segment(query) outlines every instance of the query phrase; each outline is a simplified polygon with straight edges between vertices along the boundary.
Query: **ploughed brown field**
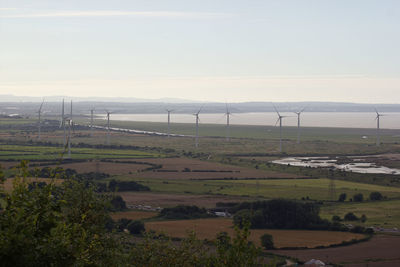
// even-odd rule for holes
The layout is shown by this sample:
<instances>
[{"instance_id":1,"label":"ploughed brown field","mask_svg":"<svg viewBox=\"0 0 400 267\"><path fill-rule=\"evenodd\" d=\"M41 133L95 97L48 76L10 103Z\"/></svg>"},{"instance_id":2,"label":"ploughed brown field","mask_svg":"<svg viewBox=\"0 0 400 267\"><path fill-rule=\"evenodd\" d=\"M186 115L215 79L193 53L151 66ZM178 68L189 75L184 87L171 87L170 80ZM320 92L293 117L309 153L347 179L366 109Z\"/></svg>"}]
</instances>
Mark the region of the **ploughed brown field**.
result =
<instances>
[{"instance_id":1,"label":"ploughed brown field","mask_svg":"<svg viewBox=\"0 0 400 267\"><path fill-rule=\"evenodd\" d=\"M251 234L249 239L259 246L261 247L260 238L263 234L267 233L273 236L275 246L278 248L289 247L302 247L313 248L319 246L328 246L334 244L339 244L344 241L349 241L353 239L362 239L364 235L346 232L297 230L285 230L256 229L251 230ZM146 230L152 230L165 233L172 237L186 237L188 232L195 231L198 238L203 239L213 240L219 232L226 232L232 236L234 235L234 231L231 219L223 218L209 219L184 220L170 221L163 221L147 222L145 225Z\"/></svg>"},{"instance_id":2,"label":"ploughed brown field","mask_svg":"<svg viewBox=\"0 0 400 267\"><path fill-rule=\"evenodd\" d=\"M313 258L332 263L355 267L362 266L372 266L376 267L385 266L400 266L400 236L377 234L369 241L360 243L349 246L321 249L297 250L287 250L271 251L273 253L297 258L302 261L306 261Z\"/></svg>"},{"instance_id":3,"label":"ploughed brown field","mask_svg":"<svg viewBox=\"0 0 400 267\"><path fill-rule=\"evenodd\" d=\"M165 194L161 193L141 192L119 192L118 194L123 198L127 205L148 205L154 207L172 207L178 205L196 205L200 207L210 208L214 208L217 202L236 202L249 201L249 198L230 196L199 195L179 194Z\"/></svg>"},{"instance_id":4,"label":"ploughed brown field","mask_svg":"<svg viewBox=\"0 0 400 267\"><path fill-rule=\"evenodd\" d=\"M158 214L157 212L141 211L128 211L124 212L116 212L111 214L112 219L115 220L115 221L120 219L123 218L134 220L138 220L145 219L149 218L154 217Z\"/></svg>"}]
</instances>

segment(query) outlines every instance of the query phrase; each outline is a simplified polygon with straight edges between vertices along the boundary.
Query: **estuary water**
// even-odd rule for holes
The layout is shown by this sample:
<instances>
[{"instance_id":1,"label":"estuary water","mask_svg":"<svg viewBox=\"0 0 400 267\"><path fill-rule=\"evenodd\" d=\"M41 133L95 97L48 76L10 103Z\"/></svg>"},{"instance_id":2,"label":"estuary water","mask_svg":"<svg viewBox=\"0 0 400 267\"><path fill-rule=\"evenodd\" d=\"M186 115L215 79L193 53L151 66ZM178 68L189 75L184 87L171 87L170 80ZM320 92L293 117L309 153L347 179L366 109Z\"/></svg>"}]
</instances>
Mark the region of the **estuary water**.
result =
<instances>
[{"instance_id":1,"label":"estuary water","mask_svg":"<svg viewBox=\"0 0 400 267\"><path fill-rule=\"evenodd\" d=\"M376 128L376 113L354 112L303 112L301 115L301 125L305 127L333 127L356 128ZM230 124L243 125L264 125L274 126L277 120L277 114L273 112L262 112L258 113L235 113L230 116ZM163 114L111 114L111 120L130 121L166 122L167 122L167 113ZM400 129L400 113L381 113L385 116L380 117L380 127L387 129ZM226 124L226 116L222 113L200 113L200 122L210 124ZM195 117L191 114L187 114L171 113L171 123L195 123ZM280 115L289 117L283 118L283 126L297 126L297 115L293 113L283 112ZM99 118L105 118L105 115L98 115Z\"/></svg>"},{"instance_id":2,"label":"estuary water","mask_svg":"<svg viewBox=\"0 0 400 267\"><path fill-rule=\"evenodd\" d=\"M336 158L324 157L290 157L272 161L272 162L276 164L296 166L304 167L321 168L333 168L345 171L352 172L360 173L383 174L389 174L400 175L400 169L393 168L389 168L384 166L379 166L372 162L369 162L365 160L367 156L362 156L358 157L348 157L352 161L344 163L339 163Z\"/></svg>"}]
</instances>

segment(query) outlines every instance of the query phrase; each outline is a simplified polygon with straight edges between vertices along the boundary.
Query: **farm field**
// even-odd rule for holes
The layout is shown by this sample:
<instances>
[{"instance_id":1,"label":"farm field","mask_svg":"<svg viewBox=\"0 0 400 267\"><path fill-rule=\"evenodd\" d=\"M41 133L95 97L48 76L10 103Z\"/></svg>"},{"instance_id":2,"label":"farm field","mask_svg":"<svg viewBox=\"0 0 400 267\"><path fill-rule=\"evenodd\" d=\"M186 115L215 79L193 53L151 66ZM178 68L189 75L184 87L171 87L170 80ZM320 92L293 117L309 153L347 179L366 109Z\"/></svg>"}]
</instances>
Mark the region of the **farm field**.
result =
<instances>
[{"instance_id":1,"label":"farm field","mask_svg":"<svg viewBox=\"0 0 400 267\"><path fill-rule=\"evenodd\" d=\"M270 251L276 254L293 257L299 259L304 262L313 258L315 259L319 259L325 262L329 262L345 266L352 267L371 266L375 267L388 266L399 266L400 260L399 252L400 242L400 236L395 236L379 234L374 236L370 241L360 243L349 246L331 248L321 249L295 250L288 250Z\"/></svg>"},{"instance_id":2,"label":"farm field","mask_svg":"<svg viewBox=\"0 0 400 267\"><path fill-rule=\"evenodd\" d=\"M349 212L353 212L358 217L364 214L367 216L367 221L363 224L359 222L350 222L354 224L359 224L367 226L373 226L385 228L400 228L400 200L390 200L388 201L365 202L363 203L352 203L334 204L326 205L321 208L321 217L328 219L331 219L333 215L338 215L342 218Z\"/></svg>"},{"instance_id":3,"label":"farm field","mask_svg":"<svg viewBox=\"0 0 400 267\"><path fill-rule=\"evenodd\" d=\"M280 198L297 199L308 198L314 200L330 200L329 187L329 180L324 178L318 179L281 179L259 180L178 180L156 179L145 179L133 178L131 179L150 187L153 192L168 193L205 194L230 196L257 197L269 199L274 198ZM400 198L400 188L374 185L342 181L337 181L336 188L337 194L345 193L350 197L358 193L362 193L366 197L372 192L379 191L384 195L390 198ZM125 176L120 179L129 180L129 178Z\"/></svg>"},{"instance_id":4,"label":"farm field","mask_svg":"<svg viewBox=\"0 0 400 267\"><path fill-rule=\"evenodd\" d=\"M138 220L147 219L155 216L159 213L156 212L144 211L135 210L133 211L116 212L111 214L111 218L116 221L120 219L124 218L132 220Z\"/></svg>"},{"instance_id":5,"label":"farm field","mask_svg":"<svg viewBox=\"0 0 400 267\"><path fill-rule=\"evenodd\" d=\"M120 192L118 193L126 202L128 206L137 205L146 205L154 207L172 207L178 205L197 205L201 207L210 208L214 208L218 202L235 202L248 201L252 200L249 198L233 196L211 195L194 194L170 193L137 192Z\"/></svg>"},{"instance_id":6,"label":"farm field","mask_svg":"<svg viewBox=\"0 0 400 267\"><path fill-rule=\"evenodd\" d=\"M267 233L272 235L274 239L274 243L277 248L288 247L307 247L311 248L319 246L328 246L334 244L338 244L344 241L349 241L353 239L360 239L364 237L364 235L345 232L314 231L298 230L264 230L252 229L249 239L259 246L261 247L260 238L263 234ZM186 236L188 232L193 231L196 233L197 237L201 239L214 240L216 236L219 232L226 232L233 237L234 231L231 219L216 218L218 219L202 219L190 220L168 221L163 221L145 222L145 228L159 232L163 232L172 237L178 237L182 238Z\"/></svg>"},{"instance_id":7,"label":"farm field","mask_svg":"<svg viewBox=\"0 0 400 267\"><path fill-rule=\"evenodd\" d=\"M52 160L61 159L63 154L65 155L66 153L65 149L61 147L48 146L20 145L9 145L3 142L4 143L0 143L0 160L12 160L16 161L21 160ZM163 155L156 153L152 153L134 150L103 149L85 148L73 148L73 152L71 156L72 159L90 159L113 158L138 158L159 157Z\"/></svg>"}]
</instances>

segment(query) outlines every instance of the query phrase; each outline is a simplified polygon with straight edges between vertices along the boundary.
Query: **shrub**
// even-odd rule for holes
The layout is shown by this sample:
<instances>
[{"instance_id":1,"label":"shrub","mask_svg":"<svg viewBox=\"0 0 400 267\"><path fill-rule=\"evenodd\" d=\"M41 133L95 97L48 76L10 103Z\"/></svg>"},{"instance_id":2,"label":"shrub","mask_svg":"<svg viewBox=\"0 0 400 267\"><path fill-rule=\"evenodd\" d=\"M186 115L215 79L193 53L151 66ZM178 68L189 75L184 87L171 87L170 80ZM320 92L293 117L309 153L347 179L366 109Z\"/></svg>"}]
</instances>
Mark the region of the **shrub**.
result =
<instances>
[{"instance_id":1,"label":"shrub","mask_svg":"<svg viewBox=\"0 0 400 267\"><path fill-rule=\"evenodd\" d=\"M370 197L369 197L371 201L378 201L383 199L383 195L379 192L371 192L370 195Z\"/></svg>"},{"instance_id":2,"label":"shrub","mask_svg":"<svg viewBox=\"0 0 400 267\"><path fill-rule=\"evenodd\" d=\"M272 235L268 234L265 234L261 236L261 245L266 249L273 249L274 247L273 239Z\"/></svg>"},{"instance_id":3,"label":"shrub","mask_svg":"<svg viewBox=\"0 0 400 267\"><path fill-rule=\"evenodd\" d=\"M358 218L354 213L350 212L348 213L344 216L344 220L347 221L355 221L359 220Z\"/></svg>"},{"instance_id":4,"label":"shrub","mask_svg":"<svg viewBox=\"0 0 400 267\"><path fill-rule=\"evenodd\" d=\"M340 194L338 201L340 202L344 202L346 200L347 196L347 194L345 193L341 193L343 194Z\"/></svg>"},{"instance_id":5,"label":"shrub","mask_svg":"<svg viewBox=\"0 0 400 267\"><path fill-rule=\"evenodd\" d=\"M208 214L206 209L197 207L197 206L178 205L178 206L170 208L164 208L160 213L159 217L161 217L167 219L190 219L201 218L216 217L215 215L209 214Z\"/></svg>"},{"instance_id":6,"label":"shrub","mask_svg":"<svg viewBox=\"0 0 400 267\"><path fill-rule=\"evenodd\" d=\"M126 203L122 198L121 196L117 195L113 197L110 202L111 202L111 210L114 211L121 211L127 209L126 204Z\"/></svg>"},{"instance_id":7,"label":"shrub","mask_svg":"<svg viewBox=\"0 0 400 267\"><path fill-rule=\"evenodd\" d=\"M353 197L354 202L362 202L364 197L363 198L363 194L359 193L357 195L356 193Z\"/></svg>"},{"instance_id":8,"label":"shrub","mask_svg":"<svg viewBox=\"0 0 400 267\"><path fill-rule=\"evenodd\" d=\"M332 221L336 221L337 222L341 221L341 220L340 216L336 215L333 215L332 220Z\"/></svg>"},{"instance_id":9,"label":"shrub","mask_svg":"<svg viewBox=\"0 0 400 267\"><path fill-rule=\"evenodd\" d=\"M363 223L366 222L367 218L365 214L362 214L361 219L360 217L360 221Z\"/></svg>"},{"instance_id":10,"label":"shrub","mask_svg":"<svg viewBox=\"0 0 400 267\"><path fill-rule=\"evenodd\" d=\"M145 231L145 227L143 222L139 221L131 221L127 226L127 228L131 235L132 234L140 234Z\"/></svg>"}]
</instances>

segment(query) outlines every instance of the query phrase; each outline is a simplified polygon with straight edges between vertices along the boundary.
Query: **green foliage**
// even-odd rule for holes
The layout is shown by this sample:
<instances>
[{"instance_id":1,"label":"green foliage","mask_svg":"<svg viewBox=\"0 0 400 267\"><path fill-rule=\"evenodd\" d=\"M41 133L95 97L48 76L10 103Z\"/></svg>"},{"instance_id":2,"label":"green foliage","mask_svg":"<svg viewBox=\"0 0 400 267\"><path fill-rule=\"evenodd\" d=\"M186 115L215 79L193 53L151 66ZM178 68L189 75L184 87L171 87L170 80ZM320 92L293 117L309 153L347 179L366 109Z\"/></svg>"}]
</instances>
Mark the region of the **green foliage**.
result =
<instances>
[{"instance_id":1,"label":"green foliage","mask_svg":"<svg viewBox=\"0 0 400 267\"><path fill-rule=\"evenodd\" d=\"M116 196L113 196L110 202L111 203L111 207L110 210L113 211L122 211L127 209L126 203L122 198L122 197L118 195L114 195Z\"/></svg>"},{"instance_id":2,"label":"green foliage","mask_svg":"<svg viewBox=\"0 0 400 267\"><path fill-rule=\"evenodd\" d=\"M259 257L260 250L256 248L254 244L248 242L248 238L250 234L249 229L247 224L243 229L235 228L235 235L232 239L225 233L219 233L214 244L216 248L215 252L210 250L203 242L197 239L194 233L190 233L188 237L179 244L175 244L168 238L164 236L155 236L148 233L143 242L137 243L131 251L129 263L133 266L165 267L174 266L209 266L218 267L233 266L242 267L263 266Z\"/></svg>"},{"instance_id":3,"label":"green foliage","mask_svg":"<svg viewBox=\"0 0 400 267\"><path fill-rule=\"evenodd\" d=\"M347 221L356 221L360 219L354 214L354 213L350 212L348 213L344 216L344 220Z\"/></svg>"},{"instance_id":4,"label":"green foliage","mask_svg":"<svg viewBox=\"0 0 400 267\"><path fill-rule=\"evenodd\" d=\"M369 197L371 201L378 201L383 199L383 195L379 192L371 192L370 195L370 197Z\"/></svg>"},{"instance_id":5,"label":"green foliage","mask_svg":"<svg viewBox=\"0 0 400 267\"><path fill-rule=\"evenodd\" d=\"M197 206L178 205L178 206L170 208L165 208L161 210L159 217L167 219L191 219L202 218L215 217L215 215L209 214L206 209L197 207Z\"/></svg>"},{"instance_id":6,"label":"green foliage","mask_svg":"<svg viewBox=\"0 0 400 267\"><path fill-rule=\"evenodd\" d=\"M13 191L9 194L5 194L4 199L6 204L0 215L0 262L6 266L110 266L119 260L115 257L117 245L107 233L104 227L108 217L105 207L108 201L107 196L96 194L92 189L74 180L68 180L58 187L53 182L43 186L34 185L28 190L28 184L25 178L28 174L27 167L27 162L22 162L19 168L19 174L14 180Z\"/></svg>"},{"instance_id":7,"label":"green foliage","mask_svg":"<svg viewBox=\"0 0 400 267\"><path fill-rule=\"evenodd\" d=\"M272 235L269 234L265 234L261 236L261 242L262 246L266 249L273 249L274 247L273 239Z\"/></svg>"},{"instance_id":8,"label":"green foliage","mask_svg":"<svg viewBox=\"0 0 400 267\"><path fill-rule=\"evenodd\" d=\"M341 220L340 216L336 215L333 215L332 217L332 221L336 222L340 222Z\"/></svg>"},{"instance_id":9,"label":"green foliage","mask_svg":"<svg viewBox=\"0 0 400 267\"><path fill-rule=\"evenodd\" d=\"M347 194L345 193L341 193L338 200L340 202L344 202L346 200L347 196Z\"/></svg>"},{"instance_id":10,"label":"green foliage","mask_svg":"<svg viewBox=\"0 0 400 267\"><path fill-rule=\"evenodd\" d=\"M355 194L353 197L353 200L356 202L362 202L364 198L362 193L357 193L359 194Z\"/></svg>"},{"instance_id":11,"label":"green foliage","mask_svg":"<svg viewBox=\"0 0 400 267\"><path fill-rule=\"evenodd\" d=\"M121 192L126 191L150 191L150 188L134 181L117 181L114 179L113 179L109 182L108 189L113 192L117 191Z\"/></svg>"},{"instance_id":12,"label":"green foliage","mask_svg":"<svg viewBox=\"0 0 400 267\"><path fill-rule=\"evenodd\" d=\"M131 221L127 226L128 231L132 234L140 234L145 231L145 227L143 222L135 220L136 221Z\"/></svg>"},{"instance_id":13,"label":"green foliage","mask_svg":"<svg viewBox=\"0 0 400 267\"><path fill-rule=\"evenodd\" d=\"M240 204L232 210L240 210L234 216L234 223L241 227L244 221L250 221L252 228L256 228L263 229L267 228L274 229L321 229L329 227L329 222L323 221L319 216L319 206L313 203L304 203L282 199L274 199L274 200L254 202L253 203L245 202Z\"/></svg>"}]
</instances>

